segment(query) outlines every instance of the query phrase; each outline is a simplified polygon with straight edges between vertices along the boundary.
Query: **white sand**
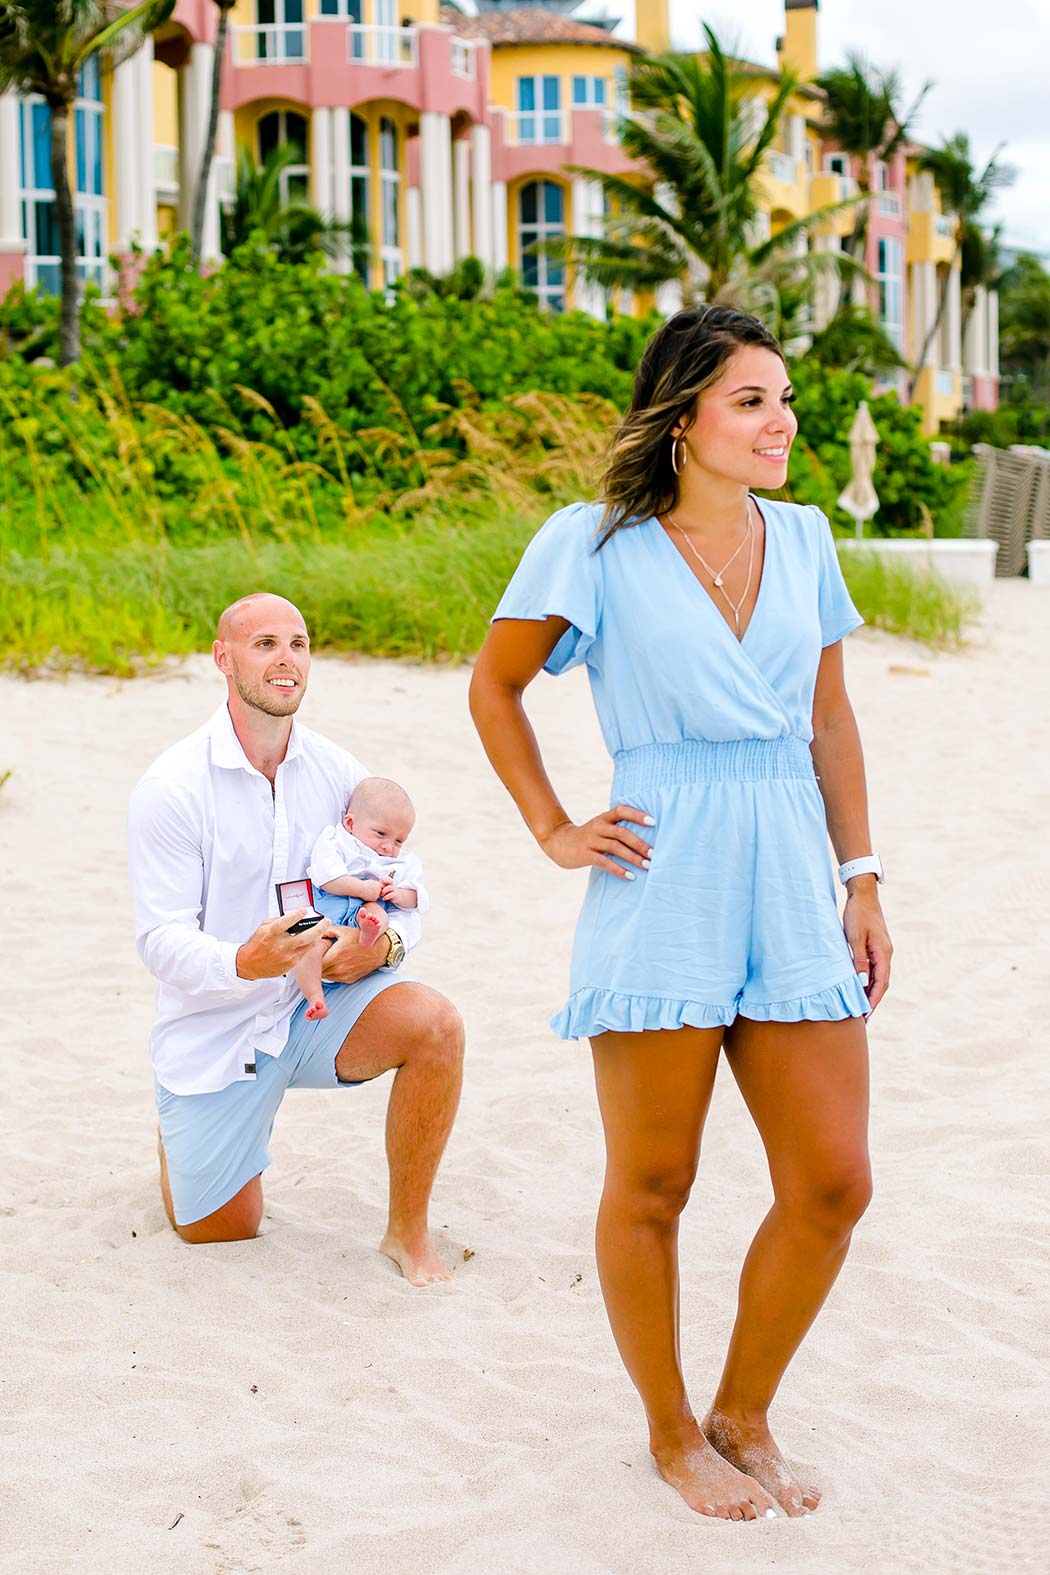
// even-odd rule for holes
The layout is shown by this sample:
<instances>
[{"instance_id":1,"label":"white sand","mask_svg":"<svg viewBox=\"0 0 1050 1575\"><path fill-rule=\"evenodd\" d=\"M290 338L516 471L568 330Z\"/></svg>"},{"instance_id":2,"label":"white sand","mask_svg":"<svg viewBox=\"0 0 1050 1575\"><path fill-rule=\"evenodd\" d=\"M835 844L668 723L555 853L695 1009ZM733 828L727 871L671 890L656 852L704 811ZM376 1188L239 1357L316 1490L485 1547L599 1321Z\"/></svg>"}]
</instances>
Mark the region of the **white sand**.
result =
<instances>
[{"instance_id":1,"label":"white sand","mask_svg":"<svg viewBox=\"0 0 1050 1575\"><path fill-rule=\"evenodd\" d=\"M1047 1051L1050 593L1013 582L994 587L984 636L966 655L942 656L867 633L850 642L847 668L867 747L876 837L889 871L884 900L897 946L895 989L872 1023L877 1196L830 1302L784 1382L773 1419L787 1454L812 1466L827 1495L815 1517L738 1526L695 1518L649 1469L639 1407L611 1345L590 1246L603 1157L586 1047L561 1046L544 1025L565 991L568 943L584 877L559 873L536 851L482 757L465 715L466 672L319 660L302 716L411 788L434 905L418 966L464 1010L471 1052L463 1108L437 1186L433 1216L455 1283L430 1294L409 1289L375 1249L383 1216L382 1120L388 1081L347 1095L292 1094L277 1119L263 1236L255 1244L185 1248L166 1226L158 1197L146 1047L152 988L134 953L122 847L125 796L151 757L206 718L222 693L206 660L138 683L7 681L0 828L8 850L0 1197L3 1410L0 1462L0 1569L13 1575L231 1575L284 1570L299 1575L671 1575L675 1571L1013 1575L1050 1570L1047 1190L1050 1060ZM697 1405L707 1402L733 1314L736 1268L769 1197L758 1142L727 1074L719 1082L696 1193L683 1226L684 1351ZM572 811L586 817L604 805L608 772L583 679L576 674L532 691L550 768Z\"/></svg>"}]
</instances>

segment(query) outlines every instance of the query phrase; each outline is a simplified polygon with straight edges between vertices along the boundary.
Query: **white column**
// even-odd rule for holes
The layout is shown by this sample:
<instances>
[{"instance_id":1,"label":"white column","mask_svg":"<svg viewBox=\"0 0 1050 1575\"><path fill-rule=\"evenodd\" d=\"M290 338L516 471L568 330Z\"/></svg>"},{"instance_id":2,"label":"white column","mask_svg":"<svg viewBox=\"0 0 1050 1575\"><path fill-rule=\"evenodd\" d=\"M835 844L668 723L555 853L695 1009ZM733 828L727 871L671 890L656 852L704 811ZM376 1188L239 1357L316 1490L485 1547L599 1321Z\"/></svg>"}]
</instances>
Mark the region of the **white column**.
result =
<instances>
[{"instance_id":1,"label":"white column","mask_svg":"<svg viewBox=\"0 0 1050 1575\"><path fill-rule=\"evenodd\" d=\"M140 244L147 251L153 251L158 244L156 190L153 152L155 135L153 88L154 46L153 36L149 34L133 58L137 71L136 91L137 103L137 134L140 147L138 197Z\"/></svg>"},{"instance_id":2,"label":"white column","mask_svg":"<svg viewBox=\"0 0 1050 1575\"><path fill-rule=\"evenodd\" d=\"M132 56L117 67L113 75L112 126L115 178L116 238L115 249L119 255L131 252L132 240L139 236L141 229L139 164L141 160L152 156L152 142L144 145L141 139L142 128L139 121L137 83L138 71L136 58Z\"/></svg>"},{"instance_id":3,"label":"white column","mask_svg":"<svg viewBox=\"0 0 1050 1575\"><path fill-rule=\"evenodd\" d=\"M449 116L427 111L420 115L420 171L423 200L423 247L425 266L432 274L441 275L450 272L453 265L452 162L451 122Z\"/></svg>"},{"instance_id":4,"label":"white column","mask_svg":"<svg viewBox=\"0 0 1050 1575\"><path fill-rule=\"evenodd\" d=\"M789 156L799 164L803 164L805 157L806 125L805 117L800 114L794 114L789 117L787 127L786 145Z\"/></svg>"},{"instance_id":5,"label":"white column","mask_svg":"<svg viewBox=\"0 0 1050 1575\"><path fill-rule=\"evenodd\" d=\"M986 289L982 286L976 286L973 308L967 323L963 348L963 361L964 371L971 376L982 374L985 363L985 355L983 343L987 312L986 299Z\"/></svg>"},{"instance_id":6,"label":"white column","mask_svg":"<svg viewBox=\"0 0 1050 1575\"><path fill-rule=\"evenodd\" d=\"M989 291L987 295L987 326L986 335L987 351L986 362L989 375L997 380L1000 375L999 348L999 297L997 291Z\"/></svg>"},{"instance_id":7,"label":"white column","mask_svg":"<svg viewBox=\"0 0 1050 1575\"><path fill-rule=\"evenodd\" d=\"M331 111L332 172L331 177L332 217L339 223L349 223L351 218L351 201L349 137L350 128L349 111L346 107L336 106ZM350 251L348 247L339 253L333 264L336 272L349 273L353 265Z\"/></svg>"},{"instance_id":8,"label":"white column","mask_svg":"<svg viewBox=\"0 0 1050 1575\"><path fill-rule=\"evenodd\" d=\"M195 194L199 178L209 119L214 50L211 44L195 43L192 47L189 60L179 73L179 115L180 193L178 221L181 229L191 228ZM214 155L210 172L202 239L201 254L203 260L216 260L220 255L217 174ZM223 116L220 115L219 143L223 140Z\"/></svg>"},{"instance_id":9,"label":"white column","mask_svg":"<svg viewBox=\"0 0 1050 1575\"><path fill-rule=\"evenodd\" d=\"M491 192L493 250L492 255L492 264L496 272L500 272L508 268L508 199L506 182L499 181L492 183Z\"/></svg>"},{"instance_id":10,"label":"white column","mask_svg":"<svg viewBox=\"0 0 1050 1575\"><path fill-rule=\"evenodd\" d=\"M22 236L19 194L20 190L20 139L19 116L20 102L13 92L0 94L0 253L24 252L24 242Z\"/></svg>"},{"instance_id":11,"label":"white column","mask_svg":"<svg viewBox=\"0 0 1050 1575\"><path fill-rule=\"evenodd\" d=\"M407 256L409 269L423 267L423 216L422 195L419 186L409 186L406 192L406 226Z\"/></svg>"},{"instance_id":12,"label":"white column","mask_svg":"<svg viewBox=\"0 0 1050 1575\"><path fill-rule=\"evenodd\" d=\"M937 289L936 266L932 261L912 263L911 293L913 308L913 325L915 340L912 350L913 357L917 359L935 318L937 307ZM935 340L930 344L923 366L937 366L937 345Z\"/></svg>"},{"instance_id":13,"label":"white column","mask_svg":"<svg viewBox=\"0 0 1050 1575\"><path fill-rule=\"evenodd\" d=\"M951 269L948 282L948 291L945 311L947 354L945 364L952 372L961 370L962 360L961 329L961 271L956 267Z\"/></svg>"},{"instance_id":14,"label":"white column","mask_svg":"<svg viewBox=\"0 0 1050 1575\"><path fill-rule=\"evenodd\" d=\"M310 187L312 204L324 217L330 217L334 211L332 121L331 108L318 106L311 110L310 155Z\"/></svg>"},{"instance_id":15,"label":"white column","mask_svg":"<svg viewBox=\"0 0 1050 1575\"><path fill-rule=\"evenodd\" d=\"M813 318L814 330L819 333L829 322L837 303L839 288L837 276L830 269L816 276L813 299ZM814 253L836 255L840 250L838 234L813 235L812 245Z\"/></svg>"},{"instance_id":16,"label":"white column","mask_svg":"<svg viewBox=\"0 0 1050 1575\"><path fill-rule=\"evenodd\" d=\"M579 176L572 181L571 196L571 219L568 232L585 237L601 236L602 231L602 189L598 182ZM600 320L605 320L607 293L577 271L573 279L574 301L576 308ZM663 309L658 302L658 310Z\"/></svg>"},{"instance_id":17,"label":"white column","mask_svg":"<svg viewBox=\"0 0 1050 1575\"><path fill-rule=\"evenodd\" d=\"M473 188L473 253L487 267L491 267L493 260L491 158L491 133L487 126L475 125L471 131Z\"/></svg>"},{"instance_id":18,"label":"white column","mask_svg":"<svg viewBox=\"0 0 1050 1575\"><path fill-rule=\"evenodd\" d=\"M462 137L454 141L452 149L453 159L453 204L455 261L460 260L470 254L471 246L470 177L470 142Z\"/></svg>"}]
</instances>

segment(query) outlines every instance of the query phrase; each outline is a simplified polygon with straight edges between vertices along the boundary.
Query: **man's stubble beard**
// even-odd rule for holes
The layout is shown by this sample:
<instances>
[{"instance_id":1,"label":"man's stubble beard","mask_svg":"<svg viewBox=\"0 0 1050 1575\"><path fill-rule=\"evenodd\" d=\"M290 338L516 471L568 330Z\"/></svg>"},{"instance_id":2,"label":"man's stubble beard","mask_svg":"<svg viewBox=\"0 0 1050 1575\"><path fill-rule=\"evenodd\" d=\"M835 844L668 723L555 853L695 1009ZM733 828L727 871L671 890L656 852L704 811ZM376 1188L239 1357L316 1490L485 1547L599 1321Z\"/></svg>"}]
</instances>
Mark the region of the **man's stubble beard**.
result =
<instances>
[{"instance_id":1,"label":"man's stubble beard","mask_svg":"<svg viewBox=\"0 0 1050 1575\"><path fill-rule=\"evenodd\" d=\"M282 718L295 714L305 691L305 684L290 692L271 690L264 680L259 680L257 692L247 685L235 660L231 657L231 674L238 696L245 705L271 717ZM293 703L281 705L282 693L285 700Z\"/></svg>"}]
</instances>

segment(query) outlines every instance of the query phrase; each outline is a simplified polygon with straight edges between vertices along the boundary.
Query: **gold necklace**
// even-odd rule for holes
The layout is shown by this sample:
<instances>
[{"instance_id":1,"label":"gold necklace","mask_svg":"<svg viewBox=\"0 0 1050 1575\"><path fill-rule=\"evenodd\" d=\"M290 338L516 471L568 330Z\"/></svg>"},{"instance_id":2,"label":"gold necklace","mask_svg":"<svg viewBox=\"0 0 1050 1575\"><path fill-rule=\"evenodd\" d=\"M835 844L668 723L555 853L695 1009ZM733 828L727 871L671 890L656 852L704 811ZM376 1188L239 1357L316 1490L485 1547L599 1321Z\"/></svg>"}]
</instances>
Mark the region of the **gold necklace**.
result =
<instances>
[{"instance_id":1,"label":"gold necklace","mask_svg":"<svg viewBox=\"0 0 1050 1575\"><path fill-rule=\"evenodd\" d=\"M714 587L720 590L733 614L737 637L740 637L740 610L747 598L752 578L754 537L750 500L747 499L747 530L734 552L720 571L714 571L693 544L688 534L669 513L666 518L682 536L690 550L711 577ZM746 541L749 547L747 574L742 595L735 604L724 588L723 577L742 550Z\"/></svg>"}]
</instances>

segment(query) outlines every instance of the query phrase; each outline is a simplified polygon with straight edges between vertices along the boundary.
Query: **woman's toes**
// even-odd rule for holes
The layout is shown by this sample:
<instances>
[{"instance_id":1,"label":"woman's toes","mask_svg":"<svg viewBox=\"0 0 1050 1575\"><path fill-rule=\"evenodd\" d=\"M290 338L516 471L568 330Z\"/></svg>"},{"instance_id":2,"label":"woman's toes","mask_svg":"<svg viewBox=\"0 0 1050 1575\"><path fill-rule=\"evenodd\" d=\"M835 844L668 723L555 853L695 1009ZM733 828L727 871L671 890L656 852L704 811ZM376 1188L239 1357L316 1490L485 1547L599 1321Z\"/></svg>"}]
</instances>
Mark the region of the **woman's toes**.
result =
<instances>
[{"instance_id":1,"label":"woman's toes","mask_svg":"<svg viewBox=\"0 0 1050 1575\"><path fill-rule=\"evenodd\" d=\"M821 1495L817 1489L813 1488L804 1488L802 1494L802 1501L805 1508L811 1512L817 1508L819 1504Z\"/></svg>"}]
</instances>

